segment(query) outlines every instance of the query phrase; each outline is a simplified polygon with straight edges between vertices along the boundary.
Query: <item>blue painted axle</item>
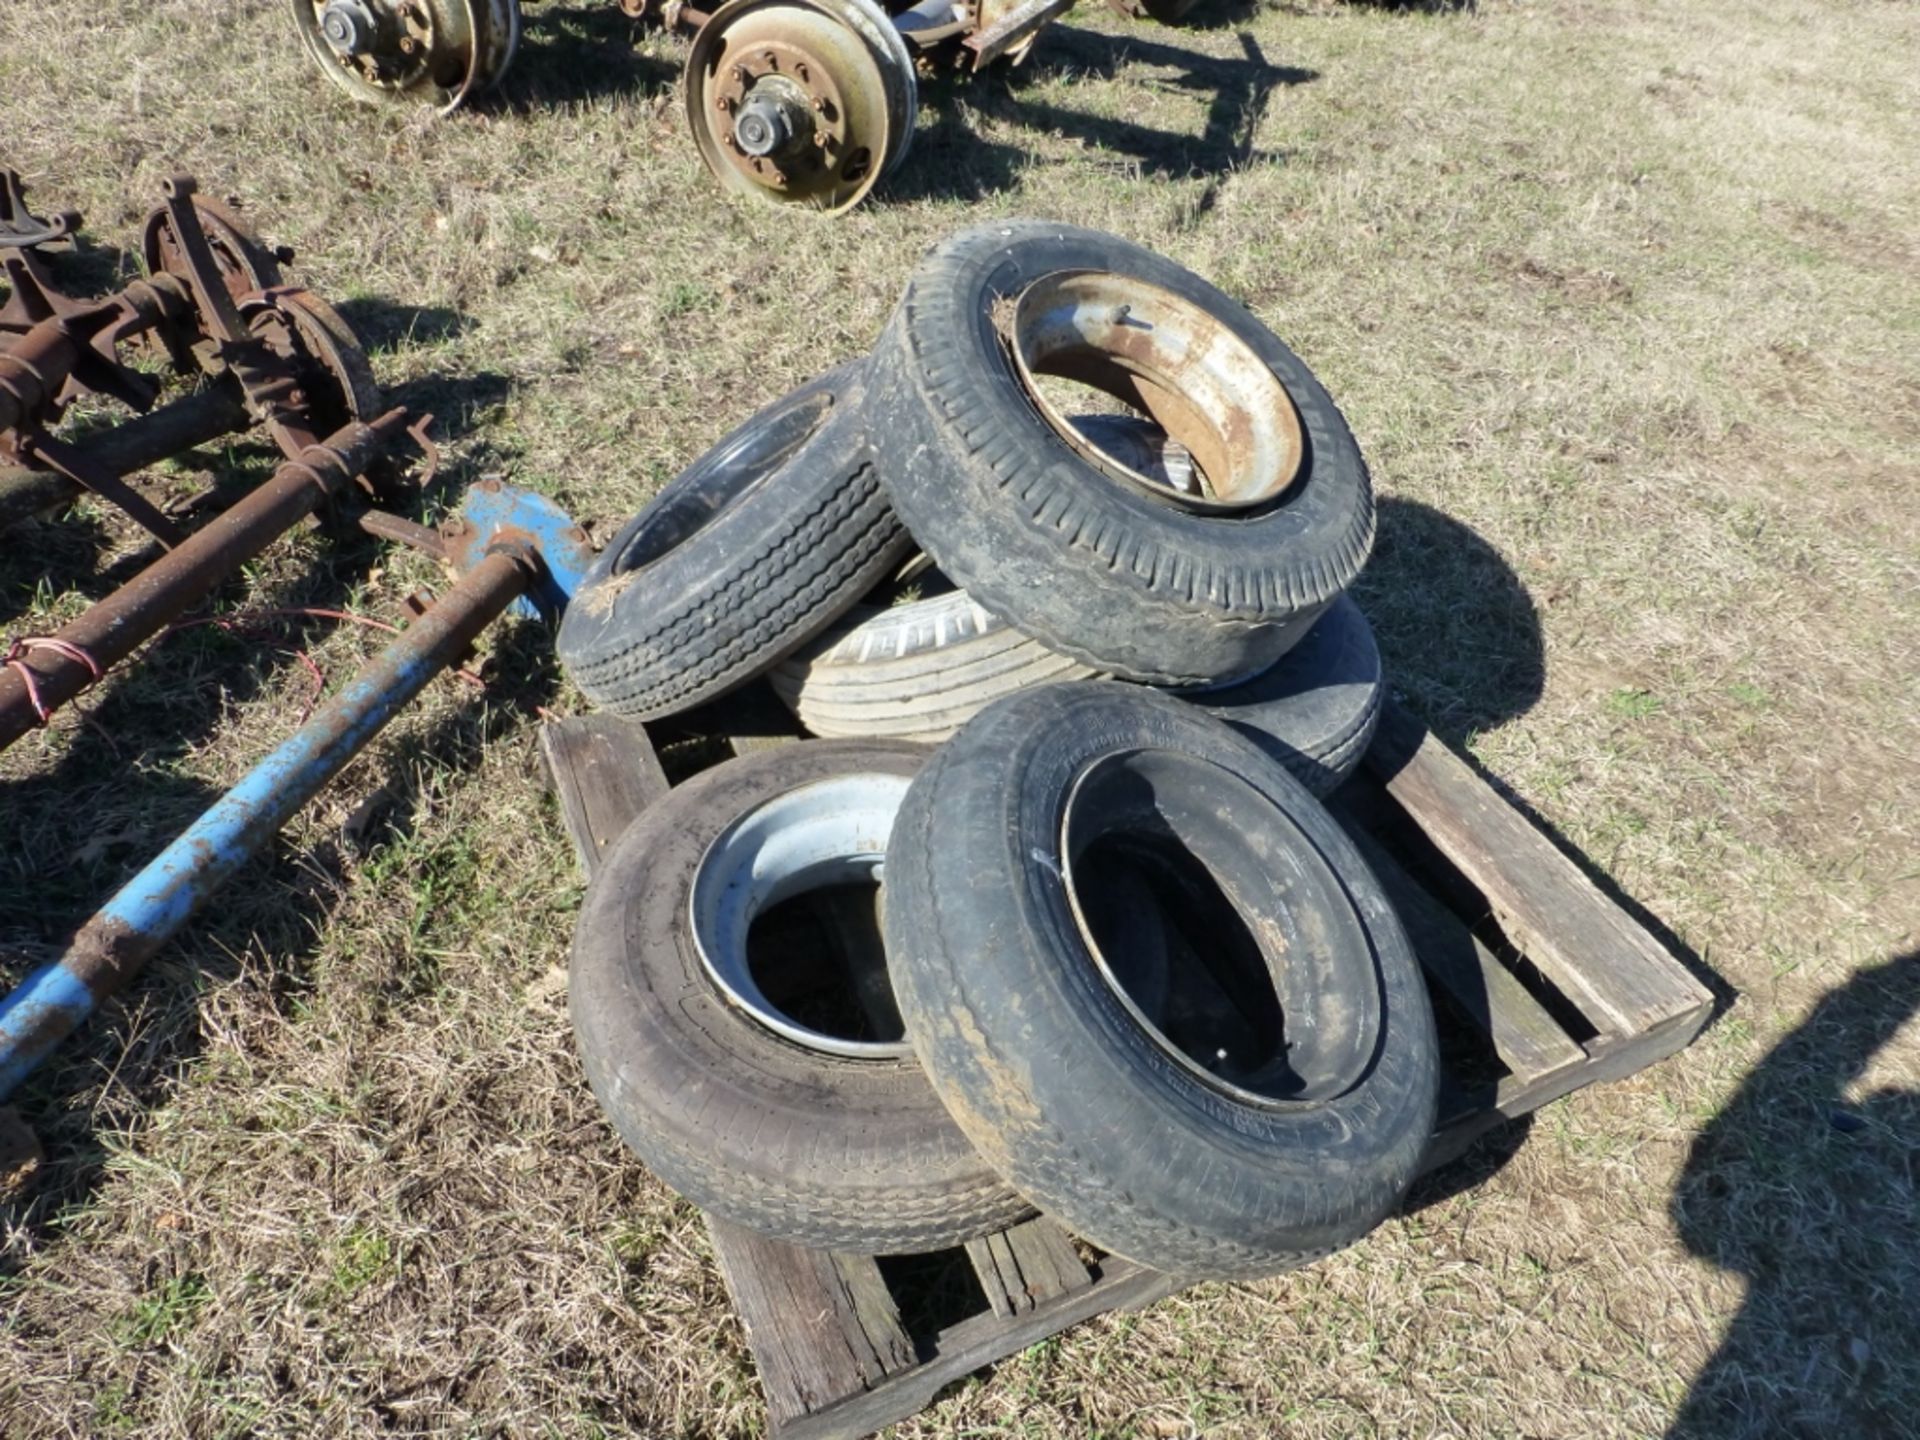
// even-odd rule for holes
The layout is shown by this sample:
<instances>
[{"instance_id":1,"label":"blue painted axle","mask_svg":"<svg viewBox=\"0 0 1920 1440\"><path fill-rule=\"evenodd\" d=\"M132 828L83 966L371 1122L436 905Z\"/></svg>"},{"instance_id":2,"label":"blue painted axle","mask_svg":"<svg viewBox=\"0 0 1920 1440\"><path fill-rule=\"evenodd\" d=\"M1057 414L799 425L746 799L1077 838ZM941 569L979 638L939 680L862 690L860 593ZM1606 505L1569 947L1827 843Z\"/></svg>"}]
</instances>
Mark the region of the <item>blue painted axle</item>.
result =
<instances>
[{"instance_id":1,"label":"blue painted axle","mask_svg":"<svg viewBox=\"0 0 1920 1440\"><path fill-rule=\"evenodd\" d=\"M0 1100L89 1016L101 1000L124 986L212 893L269 843L278 830L439 673L453 664L487 625L529 592L555 609L571 595L589 557L584 540L549 502L503 486L488 486L483 496L470 496L457 563L467 572L438 602L300 729L261 762L125 886L79 931L61 959L32 974L0 1004Z\"/></svg>"}]
</instances>

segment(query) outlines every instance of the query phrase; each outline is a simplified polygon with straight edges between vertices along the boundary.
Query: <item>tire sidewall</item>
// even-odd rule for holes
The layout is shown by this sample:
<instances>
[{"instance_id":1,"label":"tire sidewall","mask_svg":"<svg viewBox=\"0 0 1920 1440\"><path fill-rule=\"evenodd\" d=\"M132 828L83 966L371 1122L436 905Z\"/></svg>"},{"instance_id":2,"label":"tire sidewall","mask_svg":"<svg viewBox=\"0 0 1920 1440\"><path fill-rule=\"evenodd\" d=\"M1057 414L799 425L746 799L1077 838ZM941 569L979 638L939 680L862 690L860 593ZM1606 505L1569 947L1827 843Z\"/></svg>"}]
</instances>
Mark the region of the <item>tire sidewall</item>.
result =
<instances>
[{"instance_id":1,"label":"tire sidewall","mask_svg":"<svg viewBox=\"0 0 1920 1440\"><path fill-rule=\"evenodd\" d=\"M1127 241L1073 227L1021 222L963 232L924 260L875 350L870 398L875 433L891 437L882 475L898 511L925 550L978 602L1033 637L1094 669L1153 684L1186 685L1251 673L1277 660L1300 631L1278 628L1301 611L1322 607L1353 578L1372 543L1374 519L1370 478L1346 421L1308 368L1249 312L1203 279ZM1304 442L1300 468L1287 490L1259 512L1222 516L1166 505L1109 479L1074 452L1028 397L994 322L995 306L1046 273L1085 268L1123 271L1203 306L1267 364L1295 402Z\"/></svg>"},{"instance_id":2,"label":"tire sidewall","mask_svg":"<svg viewBox=\"0 0 1920 1440\"><path fill-rule=\"evenodd\" d=\"M569 1007L580 1055L592 1089L623 1139L669 1184L703 1207L759 1229L775 1223L811 1243L916 1249L951 1243L1009 1222L1021 1209L953 1126L915 1059L847 1058L807 1050L764 1028L727 1002L705 973L687 921L690 892L710 843L740 815L782 794L833 776L867 772L912 776L926 757L924 748L891 742L820 742L737 759L696 777L640 816L610 851L590 888L578 923L569 982ZM975 1214L961 1213L945 1226L914 1215L916 1205L938 1209L971 1191L987 1195ZM886 1229L894 1209L901 1211L897 1233Z\"/></svg>"},{"instance_id":3,"label":"tire sidewall","mask_svg":"<svg viewBox=\"0 0 1920 1440\"><path fill-rule=\"evenodd\" d=\"M1304 1253L1351 1241L1390 1210L1414 1175L1433 1123L1437 1076L1432 1018L1418 967L1400 924L1352 845L1296 782L1243 738L1177 701L1136 691L1116 703L1111 685L1089 684L1028 693L983 712L909 791L888 857L897 890L889 911L889 942L918 948L896 974L896 990L923 1062L969 1136L1021 1190L1097 1243L1153 1266L1217 1273L1262 1273ZM1065 794L1074 777L1102 755L1139 747L1174 748L1225 764L1286 813L1336 867L1368 939L1362 982L1378 992L1382 1025L1366 1073L1343 1094L1317 1104L1258 1106L1230 1099L1166 1055L1097 975L1066 901L1059 846ZM924 868L930 893L899 888L914 871L895 851L938 844L968 863ZM969 1039L946 1013L964 1010L978 1029ZM929 949L948 957L944 967L918 963Z\"/></svg>"}]
</instances>

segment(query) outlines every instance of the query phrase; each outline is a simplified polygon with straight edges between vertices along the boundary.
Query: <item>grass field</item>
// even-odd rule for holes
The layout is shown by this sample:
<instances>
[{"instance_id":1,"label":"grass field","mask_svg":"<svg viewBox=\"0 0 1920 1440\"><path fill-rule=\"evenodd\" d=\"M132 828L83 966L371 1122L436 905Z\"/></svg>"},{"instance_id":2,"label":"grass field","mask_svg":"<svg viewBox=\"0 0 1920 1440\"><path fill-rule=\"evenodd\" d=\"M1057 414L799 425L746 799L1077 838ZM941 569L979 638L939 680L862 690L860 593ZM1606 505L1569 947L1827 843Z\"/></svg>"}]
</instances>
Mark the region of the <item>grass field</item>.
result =
<instances>
[{"instance_id":1,"label":"grass field","mask_svg":"<svg viewBox=\"0 0 1920 1440\"><path fill-rule=\"evenodd\" d=\"M608 0L532 4L524 55L497 99L446 121L361 112L325 89L269 0L16 0L0 6L0 160L25 170L44 208L79 207L101 246L130 245L164 175L189 169L301 253L296 277L345 303L397 398L437 412L450 463L433 504L496 472L554 495L602 536L750 409L868 346L922 248L971 220L1024 213L1104 226L1167 252L1243 299L1316 367L1355 425L1383 496L1381 542L1361 589L1403 696L1665 924L1730 1002L1690 1051L1632 1080L1575 1095L1347 1254L1266 1284L1215 1286L1068 1333L949 1393L901 1435L1684 1437L1920 1436L1920 304L1920 8L1894 0L1489 0L1475 9L1208 0L1194 29L1125 24L1090 2L1045 36L1026 68L926 83L921 143L877 202L830 223L723 200L686 139L677 79L684 43L631 25ZM48 1154L33 1187L0 1215L0 1433L9 1436L741 1436L760 1427L756 1382L694 1213L641 1171L601 1120L570 1051L562 970L581 887L535 761L536 707L577 708L538 631L522 624L486 642L487 692L440 682L91 1028L15 1098ZM48 957L98 902L300 716L311 680L287 650L204 628L179 635L0 761L0 979ZM115 515L87 507L0 540L0 627L40 632L81 609L140 548ZM249 569L221 605L335 605L390 619L429 564L304 532ZM337 684L380 638L345 626L290 633ZM163 482L188 494L208 455Z\"/></svg>"}]
</instances>

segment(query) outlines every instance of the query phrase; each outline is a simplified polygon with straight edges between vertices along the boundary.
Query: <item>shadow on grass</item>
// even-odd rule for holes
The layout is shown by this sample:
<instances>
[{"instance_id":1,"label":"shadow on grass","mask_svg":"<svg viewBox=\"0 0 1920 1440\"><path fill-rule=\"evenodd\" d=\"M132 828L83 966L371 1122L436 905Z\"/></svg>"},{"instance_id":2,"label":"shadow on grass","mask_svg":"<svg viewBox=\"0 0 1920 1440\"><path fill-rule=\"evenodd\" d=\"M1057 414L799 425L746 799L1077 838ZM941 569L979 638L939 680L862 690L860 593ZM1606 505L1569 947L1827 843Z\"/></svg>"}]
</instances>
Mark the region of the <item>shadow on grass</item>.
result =
<instances>
[{"instance_id":1,"label":"shadow on grass","mask_svg":"<svg viewBox=\"0 0 1920 1440\"><path fill-rule=\"evenodd\" d=\"M903 164L866 203L898 203L932 199L974 202L1013 188L1022 170L1032 163L1032 154L1023 148L990 140L973 129L966 117L962 102L972 98L969 82L949 79L922 83L921 104L913 145Z\"/></svg>"},{"instance_id":2,"label":"shadow on grass","mask_svg":"<svg viewBox=\"0 0 1920 1440\"><path fill-rule=\"evenodd\" d=\"M1497 1175L1518 1153L1530 1135L1535 1115L1529 1113L1497 1125L1476 1139L1460 1154L1419 1178L1405 1197L1399 1213L1406 1215L1415 1214L1479 1187Z\"/></svg>"},{"instance_id":3,"label":"shadow on grass","mask_svg":"<svg viewBox=\"0 0 1920 1440\"><path fill-rule=\"evenodd\" d=\"M1478 0L1352 0L1355 8L1377 10L1392 13L1426 14L1435 15L1468 14L1478 11Z\"/></svg>"},{"instance_id":4,"label":"shadow on grass","mask_svg":"<svg viewBox=\"0 0 1920 1440\"><path fill-rule=\"evenodd\" d=\"M660 94L670 89L678 78L679 65L641 54L635 47L650 27L625 15L612 0L588 0L578 4L541 4L526 11L520 47L512 68L499 89L479 99L478 108L506 105L516 107L579 102L604 97Z\"/></svg>"},{"instance_id":5,"label":"shadow on grass","mask_svg":"<svg viewBox=\"0 0 1920 1440\"><path fill-rule=\"evenodd\" d=\"M1373 624L1391 688L1436 736L1464 755L1473 737L1528 712L1543 693L1546 671L1540 617L1522 581L1500 553L1468 527L1440 511L1414 501L1388 497L1379 502L1379 528L1373 555L1352 591ZM1471 765L1614 902L1680 960L1714 994L1717 1016L1730 1004L1736 992L1678 934L1626 892L1524 798L1466 756Z\"/></svg>"},{"instance_id":6,"label":"shadow on grass","mask_svg":"<svg viewBox=\"0 0 1920 1440\"><path fill-rule=\"evenodd\" d=\"M68 733L65 752L42 769L0 783L0 809L8 821L0 858L0 984L11 985L40 964L54 960L85 920L223 792L186 772L188 760L211 741L229 714L300 674L298 624L263 634L236 634L211 625L179 631L141 653L98 701L83 699L84 721ZM50 1058L13 1098L40 1136L49 1159L27 1196L0 1209L0 1227L29 1235L46 1231L87 1200L105 1174L104 1134L136 1127L204 1046L198 992L236 980L249 950L265 956L262 995L277 1008L311 989L315 940L348 879L338 845L330 841L294 857L277 840L229 881L192 924L200 958L183 961L173 945L163 947L146 976L103 1004L95 1019ZM486 703L457 707L382 769L363 768L355 785L382 800L384 833L405 834L420 768L469 769L485 745L558 693L559 671L541 626L514 625L502 634L489 660ZM285 607L341 608L386 548L351 527L337 527L333 542L318 560L256 602ZM23 1253L15 1246L0 1257L0 1274L18 1266ZM437 381L451 391L473 396L473 383ZM349 677L343 672L326 676L331 694ZM234 598L230 583L216 590L212 603ZM264 739L253 763L288 732Z\"/></svg>"},{"instance_id":7,"label":"shadow on grass","mask_svg":"<svg viewBox=\"0 0 1920 1440\"><path fill-rule=\"evenodd\" d=\"M1263 0L1200 0L1193 10L1170 25L1143 18L1139 22L1151 32L1157 28L1162 34L1177 35L1183 32L1205 32L1241 28L1267 10L1281 8Z\"/></svg>"},{"instance_id":8,"label":"shadow on grass","mask_svg":"<svg viewBox=\"0 0 1920 1440\"><path fill-rule=\"evenodd\" d=\"M1026 157L1020 150L968 134L954 116L962 100L985 116L1014 126L1068 136L1105 155L1122 157L1142 174L1159 178L1222 177L1259 159L1253 139L1270 96L1279 88L1317 80L1317 71L1269 64L1251 32L1240 32L1241 58L1211 56L1133 34L1119 36L1056 25L1043 34L1032 65L975 76L945 76L924 93L940 117L933 127L939 162L915 152L890 194L907 199L928 195L971 199L1007 186ZM1091 114L1030 95L1033 86L1064 73L1111 79L1134 67L1159 67L1176 72L1161 87L1210 95L1206 122L1198 135L1161 129L1132 120ZM1199 215L1213 208L1213 186L1193 207Z\"/></svg>"},{"instance_id":9,"label":"shadow on grass","mask_svg":"<svg viewBox=\"0 0 1920 1440\"><path fill-rule=\"evenodd\" d=\"M334 308L347 321L369 355L388 354L408 346L432 344L468 333L475 323L470 315L449 307L434 305L420 306L383 297L362 297L340 302Z\"/></svg>"},{"instance_id":10,"label":"shadow on grass","mask_svg":"<svg viewBox=\"0 0 1920 1440\"><path fill-rule=\"evenodd\" d=\"M1920 1396L1920 1332L1909 1291L1920 1240L1920 1091L1881 1088L1855 1104L1843 1095L1920 1009L1920 951L1853 973L1760 1061L1694 1143L1670 1204L1673 1218L1690 1253L1747 1279L1748 1294L1715 1354L1694 1384L1669 1432L1669 1440L1727 1440L1750 1436L1860 1436L1910 1434Z\"/></svg>"},{"instance_id":11,"label":"shadow on grass","mask_svg":"<svg viewBox=\"0 0 1920 1440\"><path fill-rule=\"evenodd\" d=\"M1546 680L1541 620L1527 588L1501 554L1469 527L1431 506L1388 496L1379 501L1377 538L1372 556L1353 590L1373 625L1390 682L1435 734L1459 750L1475 735L1523 715L1541 698Z\"/></svg>"}]
</instances>

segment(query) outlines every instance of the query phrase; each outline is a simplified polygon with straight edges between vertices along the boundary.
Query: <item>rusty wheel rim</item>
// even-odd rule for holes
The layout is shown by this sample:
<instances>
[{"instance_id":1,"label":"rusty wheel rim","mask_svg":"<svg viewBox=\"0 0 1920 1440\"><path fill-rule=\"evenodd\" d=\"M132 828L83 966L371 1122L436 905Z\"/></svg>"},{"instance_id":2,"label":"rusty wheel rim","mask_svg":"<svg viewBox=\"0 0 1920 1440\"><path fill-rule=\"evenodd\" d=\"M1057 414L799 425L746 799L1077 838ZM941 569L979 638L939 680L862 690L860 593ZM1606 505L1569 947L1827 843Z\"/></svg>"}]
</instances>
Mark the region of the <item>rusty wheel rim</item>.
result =
<instances>
[{"instance_id":1,"label":"rusty wheel rim","mask_svg":"<svg viewBox=\"0 0 1920 1440\"><path fill-rule=\"evenodd\" d=\"M1162 502L1202 512L1242 513L1271 504L1286 493L1298 475L1305 451L1299 416L1283 384L1247 343L1203 307L1154 285L1112 271L1074 270L1045 275L1025 288L999 324L1022 385L1032 403L1068 446L1109 478ZM1145 474L1089 437L1042 389L1042 375L1074 381L1120 401L1149 418L1192 459L1180 481Z\"/></svg>"},{"instance_id":2,"label":"rusty wheel rim","mask_svg":"<svg viewBox=\"0 0 1920 1440\"><path fill-rule=\"evenodd\" d=\"M361 102L384 105L431 104L447 112L492 85L509 67L521 34L518 0L290 0L296 26L311 57L332 82Z\"/></svg>"},{"instance_id":3,"label":"rusty wheel rim","mask_svg":"<svg viewBox=\"0 0 1920 1440\"><path fill-rule=\"evenodd\" d=\"M196 194L192 202L225 287L235 299L282 284L278 258L254 233L234 209L210 197ZM142 257L149 276L170 275L191 283L191 271L165 206L150 211L143 228Z\"/></svg>"},{"instance_id":4,"label":"rusty wheel rim","mask_svg":"<svg viewBox=\"0 0 1920 1440\"><path fill-rule=\"evenodd\" d=\"M307 290L286 288L249 298L240 311L251 333L261 337L275 352L294 361L306 393L303 409L317 421L320 433L328 433L350 420L369 421L381 411L381 395L366 355L350 326L325 300Z\"/></svg>"},{"instance_id":5,"label":"rusty wheel rim","mask_svg":"<svg viewBox=\"0 0 1920 1440\"><path fill-rule=\"evenodd\" d=\"M838 212L857 204L900 162L911 142L917 98L913 69L903 41L872 0L730 0L700 29L686 67L689 123L703 160L726 187L773 201Z\"/></svg>"}]
</instances>

